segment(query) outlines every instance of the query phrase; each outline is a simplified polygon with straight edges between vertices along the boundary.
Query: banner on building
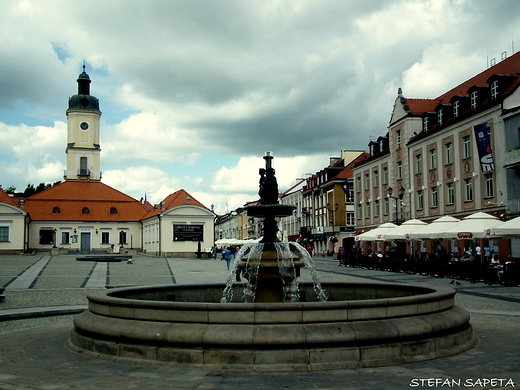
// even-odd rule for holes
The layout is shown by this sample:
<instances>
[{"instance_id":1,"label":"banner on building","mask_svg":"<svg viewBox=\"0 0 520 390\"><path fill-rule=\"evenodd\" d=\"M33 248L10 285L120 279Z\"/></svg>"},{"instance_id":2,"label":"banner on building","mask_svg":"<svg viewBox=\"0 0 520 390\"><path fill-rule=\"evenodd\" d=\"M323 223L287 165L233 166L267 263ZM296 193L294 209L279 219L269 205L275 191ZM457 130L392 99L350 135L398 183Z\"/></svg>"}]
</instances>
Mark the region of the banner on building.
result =
<instances>
[{"instance_id":1,"label":"banner on building","mask_svg":"<svg viewBox=\"0 0 520 390\"><path fill-rule=\"evenodd\" d=\"M484 124L474 126L475 138L478 151L481 170L483 172L491 171L495 169L493 159L490 139L489 128Z\"/></svg>"},{"instance_id":2,"label":"banner on building","mask_svg":"<svg viewBox=\"0 0 520 390\"><path fill-rule=\"evenodd\" d=\"M349 185L348 180L346 180L342 183L342 187L345 194L346 195L347 203L349 203L352 201L353 201L349 187Z\"/></svg>"}]
</instances>

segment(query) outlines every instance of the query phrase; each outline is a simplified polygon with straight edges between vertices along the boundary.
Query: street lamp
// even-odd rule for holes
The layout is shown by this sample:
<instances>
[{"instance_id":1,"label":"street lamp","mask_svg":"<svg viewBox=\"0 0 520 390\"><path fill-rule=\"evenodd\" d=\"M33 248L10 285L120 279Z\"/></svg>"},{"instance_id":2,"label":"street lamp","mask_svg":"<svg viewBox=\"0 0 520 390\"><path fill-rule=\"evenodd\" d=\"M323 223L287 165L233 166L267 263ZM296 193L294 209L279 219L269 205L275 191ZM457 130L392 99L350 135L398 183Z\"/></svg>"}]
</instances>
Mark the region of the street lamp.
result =
<instances>
[{"instance_id":1,"label":"street lamp","mask_svg":"<svg viewBox=\"0 0 520 390\"><path fill-rule=\"evenodd\" d=\"M339 206L338 202L337 204L336 202L334 206L333 209L329 203L326 204L326 209L330 212L332 213L332 225L333 227L332 232L334 235L335 222L334 217L334 213L338 210ZM330 221L329 222L330 224Z\"/></svg>"},{"instance_id":2,"label":"street lamp","mask_svg":"<svg viewBox=\"0 0 520 390\"><path fill-rule=\"evenodd\" d=\"M403 222L404 218L399 219L399 204L401 209L401 213L402 213L403 205L402 200L405 193L405 189L401 186L398 191L398 193L396 197L392 196L393 194L393 188L389 187L387 190L388 197L395 199L396 203L395 224L398 225Z\"/></svg>"}]
</instances>

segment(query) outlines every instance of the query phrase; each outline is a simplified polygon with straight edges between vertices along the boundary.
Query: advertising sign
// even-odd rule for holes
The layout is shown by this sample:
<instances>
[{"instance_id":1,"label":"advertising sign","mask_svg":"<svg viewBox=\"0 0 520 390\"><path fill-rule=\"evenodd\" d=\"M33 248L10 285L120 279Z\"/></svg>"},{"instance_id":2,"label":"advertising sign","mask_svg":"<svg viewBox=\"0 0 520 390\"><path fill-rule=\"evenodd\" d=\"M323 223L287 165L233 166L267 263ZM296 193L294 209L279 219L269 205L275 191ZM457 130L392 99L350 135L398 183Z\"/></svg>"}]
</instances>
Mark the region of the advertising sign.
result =
<instances>
[{"instance_id":1,"label":"advertising sign","mask_svg":"<svg viewBox=\"0 0 520 390\"><path fill-rule=\"evenodd\" d=\"M174 225L174 241L203 241L203 225L188 225L185 224L181 225Z\"/></svg>"}]
</instances>

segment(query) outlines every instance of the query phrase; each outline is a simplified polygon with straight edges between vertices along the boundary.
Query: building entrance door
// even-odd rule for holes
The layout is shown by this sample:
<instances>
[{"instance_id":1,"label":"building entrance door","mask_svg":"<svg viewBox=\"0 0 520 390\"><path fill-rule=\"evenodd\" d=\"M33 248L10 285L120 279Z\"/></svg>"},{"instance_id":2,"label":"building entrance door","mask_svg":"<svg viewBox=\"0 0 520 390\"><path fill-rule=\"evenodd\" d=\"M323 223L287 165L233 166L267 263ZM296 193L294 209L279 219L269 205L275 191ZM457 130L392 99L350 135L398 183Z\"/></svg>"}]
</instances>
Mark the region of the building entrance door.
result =
<instances>
[{"instance_id":1,"label":"building entrance door","mask_svg":"<svg viewBox=\"0 0 520 390\"><path fill-rule=\"evenodd\" d=\"M80 250L83 251L90 251L90 242L91 236L90 232L83 232L81 233Z\"/></svg>"}]
</instances>

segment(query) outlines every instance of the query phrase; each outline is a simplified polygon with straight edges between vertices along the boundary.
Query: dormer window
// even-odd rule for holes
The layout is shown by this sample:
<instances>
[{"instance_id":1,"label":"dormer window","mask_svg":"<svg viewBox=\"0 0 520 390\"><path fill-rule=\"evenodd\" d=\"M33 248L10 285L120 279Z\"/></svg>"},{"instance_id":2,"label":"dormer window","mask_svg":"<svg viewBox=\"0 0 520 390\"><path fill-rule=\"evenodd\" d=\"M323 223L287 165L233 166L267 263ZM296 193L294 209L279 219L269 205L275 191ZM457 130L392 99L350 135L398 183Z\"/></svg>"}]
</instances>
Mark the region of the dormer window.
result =
<instances>
[{"instance_id":1,"label":"dormer window","mask_svg":"<svg viewBox=\"0 0 520 390\"><path fill-rule=\"evenodd\" d=\"M498 97L499 92L498 87L498 80L496 80L492 82L491 87L491 96L492 100L496 100Z\"/></svg>"},{"instance_id":2,"label":"dormer window","mask_svg":"<svg viewBox=\"0 0 520 390\"><path fill-rule=\"evenodd\" d=\"M473 91L471 94L470 99L470 106L472 110L475 110L477 108L478 102L478 93L477 91Z\"/></svg>"},{"instance_id":3,"label":"dormer window","mask_svg":"<svg viewBox=\"0 0 520 390\"><path fill-rule=\"evenodd\" d=\"M437 113L437 122L440 127L443 123L443 111L441 108Z\"/></svg>"},{"instance_id":4,"label":"dormer window","mask_svg":"<svg viewBox=\"0 0 520 390\"><path fill-rule=\"evenodd\" d=\"M428 117L424 117L426 118L423 118L423 132L427 132L428 130L429 123L427 122L429 122L429 118Z\"/></svg>"},{"instance_id":5,"label":"dormer window","mask_svg":"<svg viewBox=\"0 0 520 390\"><path fill-rule=\"evenodd\" d=\"M396 149L400 149L401 147L401 132L402 131L398 130L396 132Z\"/></svg>"},{"instance_id":6,"label":"dormer window","mask_svg":"<svg viewBox=\"0 0 520 390\"><path fill-rule=\"evenodd\" d=\"M116 214L118 213L117 208L113 207L111 207L110 210L110 214Z\"/></svg>"},{"instance_id":7,"label":"dormer window","mask_svg":"<svg viewBox=\"0 0 520 390\"><path fill-rule=\"evenodd\" d=\"M458 118L459 117L459 113L460 103L459 101L455 101L453 104L453 116L454 118Z\"/></svg>"},{"instance_id":8,"label":"dormer window","mask_svg":"<svg viewBox=\"0 0 520 390\"><path fill-rule=\"evenodd\" d=\"M61 211L60 207L56 206L53 208L53 213L56 214L60 214L61 212Z\"/></svg>"},{"instance_id":9,"label":"dormer window","mask_svg":"<svg viewBox=\"0 0 520 390\"><path fill-rule=\"evenodd\" d=\"M89 214L90 212L88 207L84 207L82 210L82 214Z\"/></svg>"}]
</instances>

